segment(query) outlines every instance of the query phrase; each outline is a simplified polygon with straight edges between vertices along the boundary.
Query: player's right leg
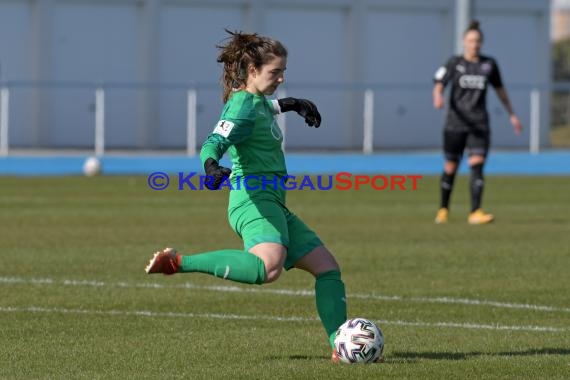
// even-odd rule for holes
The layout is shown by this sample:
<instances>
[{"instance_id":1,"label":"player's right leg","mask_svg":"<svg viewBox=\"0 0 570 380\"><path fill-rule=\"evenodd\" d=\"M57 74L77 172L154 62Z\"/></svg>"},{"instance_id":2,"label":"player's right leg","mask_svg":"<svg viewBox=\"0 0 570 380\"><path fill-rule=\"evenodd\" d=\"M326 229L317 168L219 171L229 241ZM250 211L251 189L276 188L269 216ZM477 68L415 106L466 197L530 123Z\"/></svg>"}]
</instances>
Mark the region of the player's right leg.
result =
<instances>
[{"instance_id":1,"label":"player's right leg","mask_svg":"<svg viewBox=\"0 0 570 380\"><path fill-rule=\"evenodd\" d=\"M212 275L219 278L250 284L261 284L275 281L281 273L287 253L286 246L288 242L287 221L282 207L276 202L266 200L250 201L242 202L238 207L230 209L229 215L231 227L244 239L244 250L230 249L220 250L190 255L179 255L172 249L166 249L154 255L146 269L146 273L158 273L171 274L183 272L198 272Z\"/></svg>"},{"instance_id":2,"label":"player's right leg","mask_svg":"<svg viewBox=\"0 0 570 380\"><path fill-rule=\"evenodd\" d=\"M208 274L220 278L248 284L262 284L266 282L266 275L265 264L258 256L246 251L234 249L219 250L190 255L181 255L171 248L167 248L154 254L145 270L148 274L161 273L167 275L171 275L177 273L198 272Z\"/></svg>"},{"instance_id":3,"label":"player's right leg","mask_svg":"<svg viewBox=\"0 0 570 380\"><path fill-rule=\"evenodd\" d=\"M457 131L445 128L444 133L444 152L445 158L444 169L440 181L440 207L436 215L435 223L440 224L444 224L448 222L449 205L450 199L453 189L456 173L464 151L467 137L467 133L462 131Z\"/></svg>"}]
</instances>

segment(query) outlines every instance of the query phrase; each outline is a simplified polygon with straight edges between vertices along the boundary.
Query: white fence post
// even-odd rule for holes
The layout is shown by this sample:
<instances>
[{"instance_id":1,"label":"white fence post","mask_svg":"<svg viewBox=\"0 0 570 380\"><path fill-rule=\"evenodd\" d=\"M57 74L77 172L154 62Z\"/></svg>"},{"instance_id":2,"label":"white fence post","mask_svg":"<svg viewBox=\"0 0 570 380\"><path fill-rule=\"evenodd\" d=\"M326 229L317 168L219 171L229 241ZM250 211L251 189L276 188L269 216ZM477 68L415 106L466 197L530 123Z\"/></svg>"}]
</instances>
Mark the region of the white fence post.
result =
<instances>
[{"instance_id":1,"label":"white fence post","mask_svg":"<svg viewBox=\"0 0 570 380\"><path fill-rule=\"evenodd\" d=\"M286 143L286 114L284 113L279 113L277 116L277 122L281 130L283 138L282 146L282 150L285 151ZM278 99L285 98L287 95L285 90L279 90L277 93L276 98Z\"/></svg>"},{"instance_id":2,"label":"white fence post","mask_svg":"<svg viewBox=\"0 0 570 380\"><path fill-rule=\"evenodd\" d=\"M374 91L370 89L367 89L364 94L364 101L363 120L364 124L363 137L363 153L368 154L373 153L373 148L374 136L373 132L374 126Z\"/></svg>"},{"instance_id":3,"label":"white fence post","mask_svg":"<svg viewBox=\"0 0 570 380\"><path fill-rule=\"evenodd\" d=\"M187 156L196 156L196 140L197 118L197 93L196 89L189 89L187 92Z\"/></svg>"},{"instance_id":4,"label":"white fence post","mask_svg":"<svg viewBox=\"0 0 570 380\"><path fill-rule=\"evenodd\" d=\"M0 90L0 156L7 156L9 149L8 139L9 117L9 89L6 87L2 87Z\"/></svg>"},{"instance_id":5,"label":"white fence post","mask_svg":"<svg viewBox=\"0 0 570 380\"><path fill-rule=\"evenodd\" d=\"M95 91L95 154L96 157L102 156L104 154L105 146L105 93L103 87L97 87Z\"/></svg>"},{"instance_id":6,"label":"white fence post","mask_svg":"<svg viewBox=\"0 0 570 380\"><path fill-rule=\"evenodd\" d=\"M536 88L532 88L530 95L530 128L529 145L530 153L534 154L538 154L540 149L540 90Z\"/></svg>"}]
</instances>

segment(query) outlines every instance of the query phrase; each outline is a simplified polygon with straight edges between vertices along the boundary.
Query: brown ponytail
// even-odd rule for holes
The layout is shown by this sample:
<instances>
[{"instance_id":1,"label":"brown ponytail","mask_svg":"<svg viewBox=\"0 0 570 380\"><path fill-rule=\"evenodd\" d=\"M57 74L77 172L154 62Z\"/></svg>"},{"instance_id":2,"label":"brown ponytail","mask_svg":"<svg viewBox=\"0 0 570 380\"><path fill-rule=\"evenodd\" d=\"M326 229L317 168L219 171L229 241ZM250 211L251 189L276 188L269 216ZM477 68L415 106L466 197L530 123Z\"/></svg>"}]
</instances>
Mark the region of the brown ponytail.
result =
<instances>
[{"instance_id":1,"label":"brown ponytail","mask_svg":"<svg viewBox=\"0 0 570 380\"><path fill-rule=\"evenodd\" d=\"M483 33L481 29L480 28L480 22L477 20L471 20L464 34L464 36L471 31L476 31L480 34L481 38L482 41L483 39Z\"/></svg>"},{"instance_id":2,"label":"brown ponytail","mask_svg":"<svg viewBox=\"0 0 570 380\"><path fill-rule=\"evenodd\" d=\"M230 34L225 43L216 46L220 51L216 61L224 64L221 80L223 88L223 94L222 99L225 104L234 89L245 88L248 76L248 68L252 66L258 69L275 57L287 57L287 50L279 41L266 37L260 36L256 33L250 34L239 32L233 32L226 29L226 32Z\"/></svg>"}]
</instances>

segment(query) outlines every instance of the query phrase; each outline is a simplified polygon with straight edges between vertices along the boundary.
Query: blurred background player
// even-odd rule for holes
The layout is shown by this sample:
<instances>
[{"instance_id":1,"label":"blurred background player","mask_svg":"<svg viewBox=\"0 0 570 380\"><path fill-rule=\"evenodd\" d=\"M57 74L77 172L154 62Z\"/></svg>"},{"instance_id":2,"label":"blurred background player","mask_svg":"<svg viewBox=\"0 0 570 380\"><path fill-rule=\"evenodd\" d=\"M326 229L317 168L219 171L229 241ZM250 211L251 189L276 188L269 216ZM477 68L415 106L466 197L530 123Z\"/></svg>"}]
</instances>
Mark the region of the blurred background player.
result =
<instances>
[{"instance_id":1,"label":"blurred background player","mask_svg":"<svg viewBox=\"0 0 570 380\"><path fill-rule=\"evenodd\" d=\"M203 145L200 155L206 174L213 179L207 186L214 191L230 179L231 189L229 197L228 216L231 227L244 241L244 250L229 249L184 256L169 248L155 254L146 269L147 273L202 272L221 278L249 284L264 284L277 280L283 269L300 268L316 277L315 290L317 311L328 335L332 347L337 328L347 320L345 288L337 262L315 233L286 207L286 190L277 185L287 173L282 148L283 137L274 115L280 112L295 111L301 115L309 126L320 127L321 117L314 103L303 99L287 98L270 101L264 96L273 94L283 81L287 60L287 51L281 43L273 39L252 34L227 32L231 34L227 43L221 46L218 61L224 64L222 81L224 107L218 123ZM233 166L233 171L217 164L228 149ZM332 360L337 362L338 358L333 348Z\"/></svg>"},{"instance_id":2,"label":"blurred background player","mask_svg":"<svg viewBox=\"0 0 570 380\"><path fill-rule=\"evenodd\" d=\"M483 41L483 34L479 27L479 21L473 20L465 32L463 41L464 49L463 56L452 56L444 66L440 67L435 74L435 84L433 90L433 103L436 110L444 107L444 89L448 82L451 86L448 110L444 129L443 144L445 158L444 169L441 179L441 203L435 219L436 223L440 224L448 221L449 202L453 187L455 176L466 147L469 156L468 161L471 172L470 186L471 200L471 211L468 217L469 224L485 224L494 221L494 216L481 210L481 206L484 184L483 169L489 148L490 140L489 118L486 106L486 95L488 84L492 85L509 115L515 133L520 134L522 126L512 107L502 82L498 64L492 57L481 55L480 52Z\"/></svg>"}]
</instances>

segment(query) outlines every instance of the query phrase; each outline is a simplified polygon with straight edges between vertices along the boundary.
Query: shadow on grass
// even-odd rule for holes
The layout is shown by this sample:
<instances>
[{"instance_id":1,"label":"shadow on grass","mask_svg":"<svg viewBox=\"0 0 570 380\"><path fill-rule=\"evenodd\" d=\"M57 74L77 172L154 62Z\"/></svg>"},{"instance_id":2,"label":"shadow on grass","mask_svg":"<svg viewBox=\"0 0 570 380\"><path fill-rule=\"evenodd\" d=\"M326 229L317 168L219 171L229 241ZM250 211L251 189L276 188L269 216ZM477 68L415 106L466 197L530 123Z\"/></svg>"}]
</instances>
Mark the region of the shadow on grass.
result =
<instances>
[{"instance_id":1,"label":"shadow on grass","mask_svg":"<svg viewBox=\"0 0 570 380\"><path fill-rule=\"evenodd\" d=\"M411 361L420 359L437 360L467 360L474 357L485 356L528 356L551 355L570 355L570 349L562 348L545 348L541 349L531 349L523 351L486 352L406 352L394 352L388 355L387 360L393 359L395 361L400 361L397 359L402 359Z\"/></svg>"},{"instance_id":2,"label":"shadow on grass","mask_svg":"<svg viewBox=\"0 0 570 380\"><path fill-rule=\"evenodd\" d=\"M473 358L485 356L529 356L552 355L570 355L570 349L562 348L545 348L541 349L531 349L523 351L486 352L394 352L390 353L385 356L385 364L394 364L404 362L412 362L422 360L445 360L454 361L467 360ZM330 361L330 356L316 355L274 355L266 357L267 360L287 360L310 361L316 361L325 360Z\"/></svg>"}]
</instances>

